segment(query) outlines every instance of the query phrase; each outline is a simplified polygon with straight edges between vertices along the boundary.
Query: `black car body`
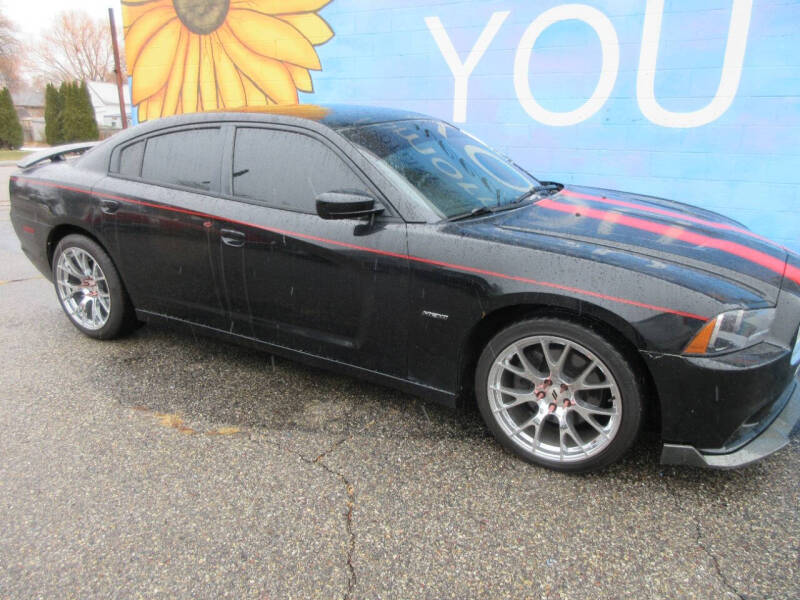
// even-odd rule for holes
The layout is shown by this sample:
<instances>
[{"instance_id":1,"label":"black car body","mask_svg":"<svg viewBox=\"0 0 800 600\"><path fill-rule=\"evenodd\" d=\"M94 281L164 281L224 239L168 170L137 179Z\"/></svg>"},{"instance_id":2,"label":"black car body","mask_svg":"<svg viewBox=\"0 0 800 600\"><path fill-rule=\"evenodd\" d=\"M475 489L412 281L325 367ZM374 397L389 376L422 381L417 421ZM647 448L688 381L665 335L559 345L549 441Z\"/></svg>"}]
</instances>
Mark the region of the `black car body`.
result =
<instances>
[{"instance_id":1,"label":"black car body","mask_svg":"<svg viewBox=\"0 0 800 600\"><path fill-rule=\"evenodd\" d=\"M409 179L425 171L425 185L462 185L465 193L473 191L452 168L468 167L442 144L425 140L447 137L450 127L423 115L371 108L303 106L272 111L188 115L151 122L122 132L73 160L64 161L57 150L29 160L11 180L11 218L24 252L43 274L52 277L53 250L64 235L80 233L96 241L112 259L141 321L168 321L256 345L269 351L341 370L455 406L472 395L472 375L482 349L498 330L532 314L563 315L603 333L631 362L658 420L664 444L663 462L737 467L783 446L800 410L797 379L800 314L800 257L718 214L658 198L583 187L541 186L529 201L503 211L446 216L418 198L406 181L366 151L399 136L407 141L413 161L433 161L445 182L430 182L428 163L409 166ZM769 328L756 344L723 352L686 354L685 350L714 317L730 311L772 309ZM375 198L383 210L341 219L322 219L314 209L313 199L330 192ZM504 174L477 142L466 150L477 163L468 169L488 189ZM270 204L257 197L261 185L274 191ZM524 191L523 181L513 181L510 189Z\"/></svg>"}]
</instances>

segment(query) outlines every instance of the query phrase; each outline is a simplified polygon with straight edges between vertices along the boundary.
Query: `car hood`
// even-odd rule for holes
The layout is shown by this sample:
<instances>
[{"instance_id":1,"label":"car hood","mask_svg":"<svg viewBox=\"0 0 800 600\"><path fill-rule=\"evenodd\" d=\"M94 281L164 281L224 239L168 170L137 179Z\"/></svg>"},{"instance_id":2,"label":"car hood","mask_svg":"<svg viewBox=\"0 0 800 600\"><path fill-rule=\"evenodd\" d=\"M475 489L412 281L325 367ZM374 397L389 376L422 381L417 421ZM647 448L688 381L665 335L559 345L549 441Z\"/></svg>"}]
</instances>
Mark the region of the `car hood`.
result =
<instances>
[{"instance_id":1,"label":"car hood","mask_svg":"<svg viewBox=\"0 0 800 600\"><path fill-rule=\"evenodd\" d=\"M663 261L679 264L747 285L768 301L774 302L787 267L787 253L784 248L751 232L742 225L721 215L674 201L611 190L575 186L564 189L529 206L496 214L493 225L506 233L548 235L648 256ZM790 265L788 276L796 277L800 283L800 270Z\"/></svg>"}]
</instances>

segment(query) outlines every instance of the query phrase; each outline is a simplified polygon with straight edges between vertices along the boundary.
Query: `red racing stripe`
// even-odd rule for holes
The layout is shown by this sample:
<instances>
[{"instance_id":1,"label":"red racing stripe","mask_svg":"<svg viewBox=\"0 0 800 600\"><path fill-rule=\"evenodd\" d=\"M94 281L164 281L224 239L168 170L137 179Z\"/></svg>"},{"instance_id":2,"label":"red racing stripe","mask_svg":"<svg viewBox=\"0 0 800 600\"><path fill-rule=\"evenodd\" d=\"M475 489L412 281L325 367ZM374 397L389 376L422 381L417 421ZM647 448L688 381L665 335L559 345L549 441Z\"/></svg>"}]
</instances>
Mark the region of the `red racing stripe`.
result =
<instances>
[{"instance_id":1,"label":"red racing stripe","mask_svg":"<svg viewBox=\"0 0 800 600\"><path fill-rule=\"evenodd\" d=\"M446 268L463 272L479 274L573 293L659 312L667 313L700 321L708 321L708 317L633 300L554 283L457 264L361 246L304 233L280 229L213 215L187 209L148 202L101 192L67 186L25 177L26 181L39 185L83 193L88 193L95 196L127 202L143 206L241 225L295 238L315 241L331 245Z\"/></svg>"},{"instance_id":2,"label":"red racing stripe","mask_svg":"<svg viewBox=\"0 0 800 600\"><path fill-rule=\"evenodd\" d=\"M555 195L560 195L590 200L590 201L639 210L670 217L703 225L712 228L731 231L749 236L772 245L779 246L779 245L767 238L754 233L752 231L726 223L720 223L696 217L679 212L638 203L576 192L568 189L565 189Z\"/></svg>"},{"instance_id":3,"label":"red racing stripe","mask_svg":"<svg viewBox=\"0 0 800 600\"><path fill-rule=\"evenodd\" d=\"M549 197L537 202L536 206L567 213L574 213L577 208L582 216L614 223L686 242L695 246L713 248L749 261L790 279L800 284L800 269L787 264L786 259L783 260L741 244L685 230L678 225L666 225L645 219L624 215L619 213L558 202Z\"/></svg>"}]
</instances>

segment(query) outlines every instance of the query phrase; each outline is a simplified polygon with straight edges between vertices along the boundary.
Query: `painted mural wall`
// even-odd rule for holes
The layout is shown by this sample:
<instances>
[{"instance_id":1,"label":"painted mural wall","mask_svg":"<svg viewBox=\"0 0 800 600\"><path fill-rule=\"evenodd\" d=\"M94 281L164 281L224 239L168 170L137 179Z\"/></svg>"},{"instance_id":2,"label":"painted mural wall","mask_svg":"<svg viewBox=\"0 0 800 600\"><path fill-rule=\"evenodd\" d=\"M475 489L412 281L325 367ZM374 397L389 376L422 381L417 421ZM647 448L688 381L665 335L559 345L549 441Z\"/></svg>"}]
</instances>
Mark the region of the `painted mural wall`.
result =
<instances>
[{"instance_id":1,"label":"painted mural wall","mask_svg":"<svg viewBox=\"0 0 800 600\"><path fill-rule=\"evenodd\" d=\"M277 102L340 102L382 105L416 110L452 121L509 155L541 178L634 191L681 200L727 214L755 230L800 252L800 2L788 0L595 0L579 3L549 1L347 0L123 0L127 59L140 120L181 112Z\"/></svg>"}]
</instances>

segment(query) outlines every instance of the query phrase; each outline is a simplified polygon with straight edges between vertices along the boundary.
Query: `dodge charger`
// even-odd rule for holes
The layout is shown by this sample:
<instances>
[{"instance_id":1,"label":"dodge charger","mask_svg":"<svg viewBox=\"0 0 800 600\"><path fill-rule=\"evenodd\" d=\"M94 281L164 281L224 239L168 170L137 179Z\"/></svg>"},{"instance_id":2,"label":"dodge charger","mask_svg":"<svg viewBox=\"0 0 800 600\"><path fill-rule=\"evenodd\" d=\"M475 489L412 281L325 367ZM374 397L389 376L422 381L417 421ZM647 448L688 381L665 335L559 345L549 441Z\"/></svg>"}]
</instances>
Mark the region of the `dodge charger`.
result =
<instances>
[{"instance_id":1,"label":"dodge charger","mask_svg":"<svg viewBox=\"0 0 800 600\"><path fill-rule=\"evenodd\" d=\"M135 126L100 143L60 146L25 158L10 181L11 219L25 255L53 282L58 300L71 323L86 336L104 340L125 334L142 321L169 323L398 388L462 410L474 402L498 443L525 460L562 471L588 471L608 466L631 447L646 420L659 429L662 463L733 468L764 457L785 445L800 414L800 257L726 217L681 203L642 195L544 181L453 125L421 114L372 107L303 105L250 111L182 115Z\"/></svg>"}]
</instances>

